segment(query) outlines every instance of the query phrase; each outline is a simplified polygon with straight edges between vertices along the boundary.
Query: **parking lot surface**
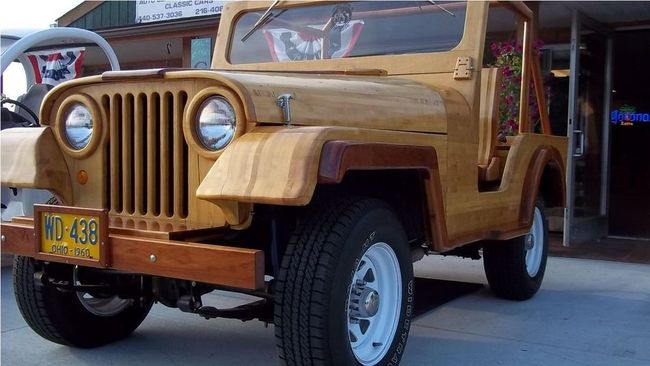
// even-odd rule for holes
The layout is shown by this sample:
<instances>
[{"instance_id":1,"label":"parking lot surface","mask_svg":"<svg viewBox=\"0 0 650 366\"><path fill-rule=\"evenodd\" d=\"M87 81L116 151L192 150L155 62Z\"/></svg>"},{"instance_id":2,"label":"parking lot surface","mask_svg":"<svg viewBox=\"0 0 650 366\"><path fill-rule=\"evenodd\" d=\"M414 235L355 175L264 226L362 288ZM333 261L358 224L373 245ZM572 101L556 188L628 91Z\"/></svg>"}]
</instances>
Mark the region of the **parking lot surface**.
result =
<instances>
[{"instance_id":1,"label":"parking lot surface","mask_svg":"<svg viewBox=\"0 0 650 366\"><path fill-rule=\"evenodd\" d=\"M538 295L528 302L513 302L494 298L487 287L481 261L464 260L450 257L431 256L416 264L416 275L441 280L452 287L436 286L418 289L419 293L472 284L482 284L469 293L428 309L414 321L402 365L650 365L650 265L563 258L549 258L545 281ZM45 365L54 366L95 365L277 365L273 326L254 321L246 322L225 319L207 320L156 304L149 316L133 335L126 340L93 350L73 349L48 342L36 335L23 321L14 302L10 268L4 266L2 270L1 355L2 365ZM213 293L204 298L205 303L225 307L243 303L247 298L235 294Z\"/></svg>"}]
</instances>

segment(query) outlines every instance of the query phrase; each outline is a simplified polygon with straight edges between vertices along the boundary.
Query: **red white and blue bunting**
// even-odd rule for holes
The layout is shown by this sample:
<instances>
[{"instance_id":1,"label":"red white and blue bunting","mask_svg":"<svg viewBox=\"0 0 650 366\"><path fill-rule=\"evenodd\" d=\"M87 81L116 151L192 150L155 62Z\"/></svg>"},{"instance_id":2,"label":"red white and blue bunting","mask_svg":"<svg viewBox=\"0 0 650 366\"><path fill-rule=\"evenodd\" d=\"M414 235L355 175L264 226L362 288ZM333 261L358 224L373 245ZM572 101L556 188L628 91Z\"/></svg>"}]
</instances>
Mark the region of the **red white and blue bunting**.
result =
<instances>
[{"instance_id":1,"label":"red white and blue bunting","mask_svg":"<svg viewBox=\"0 0 650 366\"><path fill-rule=\"evenodd\" d=\"M266 38L272 58L276 62L320 59L323 39L319 34L320 30L323 26L315 26L313 34L307 31L301 32L284 28L280 28L264 30L264 34ZM354 20L342 26L334 27L330 32L329 58L344 58L349 56L355 45L363 28L364 24L363 20Z\"/></svg>"},{"instance_id":2,"label":"red white and blue bunting","mask_svg":"<svg viewBox=\"0 0 650 366\"><path fill-rule=\"evenodd\" d=\"M34 69L35 82L39 84L49 84L54 86L66 81L77 78L81 73L81 69L85 53L85 48L71 48L62 50L52 51L34 52L28 53L28 57Z\"/></svg>"}]
</instances>

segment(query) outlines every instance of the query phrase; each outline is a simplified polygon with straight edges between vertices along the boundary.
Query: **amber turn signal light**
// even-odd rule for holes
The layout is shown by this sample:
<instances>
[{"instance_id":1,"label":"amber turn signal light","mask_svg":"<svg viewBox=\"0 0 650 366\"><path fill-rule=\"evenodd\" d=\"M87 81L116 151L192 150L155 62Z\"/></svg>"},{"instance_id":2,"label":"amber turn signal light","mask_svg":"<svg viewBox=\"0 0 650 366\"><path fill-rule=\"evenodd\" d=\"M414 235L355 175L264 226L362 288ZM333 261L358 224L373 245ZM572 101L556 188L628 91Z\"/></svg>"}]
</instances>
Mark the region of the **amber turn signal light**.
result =
<instances>
[{"instance_id":1,"label":"amber turn signal light","mask_svg":"<svg viewBox=\"0 0 650 366\"><path fill-rule=\"evenodd\" d=\"M88 179L88 173L84 170L80 170L77 175L77 179L78 181L81 185L85 185L87 183Z\"/></svg>"}]
</instances>

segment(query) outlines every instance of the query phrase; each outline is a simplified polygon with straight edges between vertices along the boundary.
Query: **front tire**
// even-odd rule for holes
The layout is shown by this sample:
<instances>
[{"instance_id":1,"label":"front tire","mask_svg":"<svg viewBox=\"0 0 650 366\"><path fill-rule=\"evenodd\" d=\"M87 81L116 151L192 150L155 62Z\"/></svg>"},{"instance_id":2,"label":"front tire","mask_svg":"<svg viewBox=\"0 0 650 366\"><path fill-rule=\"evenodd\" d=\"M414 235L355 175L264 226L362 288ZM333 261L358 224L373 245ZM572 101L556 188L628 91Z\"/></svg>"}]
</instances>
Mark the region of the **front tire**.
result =
<instances>
[{"instance_id":1,"label":"front tire","mask_svg":"<svg viewBox=\"0 0 650 366\"><path fill-rule=\"evenodd\" d=\"M527 300L536 294L540 287L545 273L548 251L548 229L543 202L538 200L534 209L533 221L529 234L503 242L490 242L483 247L484 267L488 282L492 290L497 296L511 300Z\"/></svg>"},{"instance_id":2,"label":"front tire","mask_svg":"<svg viewBox=\"0 0 650 366\"><path fill-rule=\"evenodd\" d=\"M132 333L146 317L153 303L151 297L144 296L142 301L131 299L121 299L116 296L94 297L87 294L73 291L63 291L51 285L37 285L34 276L35 270L44 264L28 257L17 256L14 260L13 274L15 295L18 307L27 324L38 334L44 338L59 344L84 348L97 347L124 338ZM74 267L62 264L49 263L53 270L71 280L75 277Z\"/></svg>"},{"instance_id":3,"label":"front tire","mask_svg":"<svg viewBox=\"0 0 650 366\"><path fill-rule=\"evenodd\" d=\"M323 203L297 228L289 243L276 281L275 326L278 347L281 360L288 365L376 365L397 364L402 357L408 335L413 307L413 272L409 247L399 220L388 206L380 200L347 198Z\"/></svg>"}]
</instances>

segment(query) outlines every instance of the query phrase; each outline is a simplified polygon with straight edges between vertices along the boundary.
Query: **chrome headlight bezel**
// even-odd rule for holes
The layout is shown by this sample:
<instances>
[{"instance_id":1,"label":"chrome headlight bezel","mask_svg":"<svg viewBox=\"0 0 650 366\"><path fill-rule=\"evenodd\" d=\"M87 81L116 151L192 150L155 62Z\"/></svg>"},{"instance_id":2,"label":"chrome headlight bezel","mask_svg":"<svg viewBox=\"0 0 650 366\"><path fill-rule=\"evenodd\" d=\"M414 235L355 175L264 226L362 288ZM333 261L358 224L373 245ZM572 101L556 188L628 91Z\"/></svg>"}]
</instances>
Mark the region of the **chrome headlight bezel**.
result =
<instances>
[{"instance_id":1,"label":"chrome headlight bezel","mask_svg":"<svg viewBox=\"0 0 650 366\"><path fill-rule=\"evenodd\" d=\"M213 87L207 87L200 91L190 99L184 114L183 130L186 142L197 153L204 158L215 160L239 137L245 132L247 121L245 117L244 108L238 95L230 90L223 87L211 86ZM230 139L216 150L210 149L202 140L198 126L200 118L201 107L213 98L219 98L229 104L234 112L235 118L233 133Z\"/></svg>"},{"instance_id":2,"label":"chrome headlight bezel","mask_svg":"<svg viewBox=\"0 0 650 366\"><path fill-rule=\"evenodd\" d=\"M194 126L199 143L206 149L213 152L223 150L235 137L237 125L237 115L234 107L226 98L221 95L214 95L204 99L197 109Z\"/></svg>"},{"instance_id":3,"label":"chrome headlight bezel","mask_svg":"<svg viewBox=\"0 0 650 366\"><path fill-rule=\"evenodd\" d=\"M65 109L62 125L63 135L69 147L74 150L79 151L84 149L90 144L94 131L94 119L90 108L80 102L74 102Z\"/></svg>"},{"instance_id":4,"label":"chrome headlight bezel","mask_svg":"<svg viewBox=\"0 0 650 366\"><path fill-rule=\"evenodd\" d=\"M95 101L86 94L81 93L71 95L64 99L57 107L54 126L56 131L55 135L58 142L64 152L76 158L85 158L91 155L99 145L103 134L103 122L106 118L104 111L100 109ZM80 104L87 110L92 121L92 132L83 146L76 145L71 141L66 126L66 122L72 109Z\"/></svg>"}]
</instances>

